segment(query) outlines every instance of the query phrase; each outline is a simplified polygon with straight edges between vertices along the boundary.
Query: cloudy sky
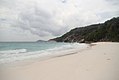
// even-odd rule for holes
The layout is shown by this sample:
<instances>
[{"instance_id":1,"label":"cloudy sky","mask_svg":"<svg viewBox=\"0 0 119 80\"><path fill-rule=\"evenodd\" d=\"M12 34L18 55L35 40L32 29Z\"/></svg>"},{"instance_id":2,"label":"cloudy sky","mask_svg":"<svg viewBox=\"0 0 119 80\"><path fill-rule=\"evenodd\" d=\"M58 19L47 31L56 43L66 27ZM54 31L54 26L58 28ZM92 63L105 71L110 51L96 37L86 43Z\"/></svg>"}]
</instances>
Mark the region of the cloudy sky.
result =
<instances>
[{"instance_id":1,"label":"cloudy sky","mask_svg":"<svg viewBox=\"0 0 119 80\"><path fill-rule=\"evenodd\" d=\"M96 23L104 22L106 20L110 19L110 18L119 16L119 1L117 0L0 0L0 41L35 41L40 39L45 40L59 36L65 33L71 29L77 27L88 25Z\"/></svg>"}]
</instances>

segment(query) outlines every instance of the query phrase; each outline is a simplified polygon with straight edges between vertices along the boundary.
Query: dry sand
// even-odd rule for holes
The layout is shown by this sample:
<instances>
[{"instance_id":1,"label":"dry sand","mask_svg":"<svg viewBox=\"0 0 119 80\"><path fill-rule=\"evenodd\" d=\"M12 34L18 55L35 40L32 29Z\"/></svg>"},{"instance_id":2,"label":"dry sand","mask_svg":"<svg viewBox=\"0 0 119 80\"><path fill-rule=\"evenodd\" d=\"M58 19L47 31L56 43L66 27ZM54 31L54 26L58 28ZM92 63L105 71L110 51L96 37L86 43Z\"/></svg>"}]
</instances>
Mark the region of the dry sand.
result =
<instances>
[{"instance_id":1,"label":"dry sand","mask_svg":"<svg viewBox=\"0 0 119 80\"><path fill-rule=\"evenodd\" d=\"M59 57L53 58L46 60L42 61L38 61L26 66L21 67L9 70L9 74L5 76L11 76L11 78L15 78L14 79L10 79L10 77L9 78L8 80L119 80L119 43L105 42L102 42L98 43L94 43L97 44L93 46L88 49L82 51L75 54Z\"/></svg>"}]
</instances>

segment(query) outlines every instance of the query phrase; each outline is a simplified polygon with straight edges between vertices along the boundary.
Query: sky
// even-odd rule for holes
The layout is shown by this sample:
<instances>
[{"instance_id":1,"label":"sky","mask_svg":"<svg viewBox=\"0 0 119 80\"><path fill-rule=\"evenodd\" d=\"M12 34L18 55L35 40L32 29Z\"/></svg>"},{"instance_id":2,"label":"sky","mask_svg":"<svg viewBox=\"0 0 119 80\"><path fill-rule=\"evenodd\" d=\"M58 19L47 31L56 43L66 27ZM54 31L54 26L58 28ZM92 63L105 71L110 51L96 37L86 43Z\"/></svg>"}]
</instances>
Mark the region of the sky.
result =
<instances>
[{"instance_id":1,"label":"sky","mask_svg":"<svg viewBox=\"0 0 119 80\"><path fill-rule=\"evenodd\" d=\"M111 18L119 16L119 1L117 0L0 0L0 41L29 41L46 40L60 36L70 30L76 27L80 27L92 24L101 23Z\"/></svg>"}]
</instances>

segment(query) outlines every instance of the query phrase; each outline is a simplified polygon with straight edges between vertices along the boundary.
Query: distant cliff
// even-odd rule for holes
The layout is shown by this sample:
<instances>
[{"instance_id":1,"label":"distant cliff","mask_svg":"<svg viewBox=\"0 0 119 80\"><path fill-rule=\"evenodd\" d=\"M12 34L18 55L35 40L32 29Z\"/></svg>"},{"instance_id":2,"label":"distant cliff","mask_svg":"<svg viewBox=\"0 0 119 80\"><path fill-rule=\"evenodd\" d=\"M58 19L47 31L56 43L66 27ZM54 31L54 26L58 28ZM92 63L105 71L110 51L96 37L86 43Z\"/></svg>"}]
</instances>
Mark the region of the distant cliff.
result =
<instances>
[{"instance_id":1,"label":"distant cliff","mask_svg":"<svg viewBox=\"0 0 119 80\"><path fill-rule=\"evenodd\" d=\"M104 23L99 24L95 24L84 27L80 27L73 29L60 37L54 38L55 39L50 39L50 41L65 42L93 42L106 41L119 42L119 17L115 18L111 18L113 19L107 21Z\"/></svg>"}]
</instances>

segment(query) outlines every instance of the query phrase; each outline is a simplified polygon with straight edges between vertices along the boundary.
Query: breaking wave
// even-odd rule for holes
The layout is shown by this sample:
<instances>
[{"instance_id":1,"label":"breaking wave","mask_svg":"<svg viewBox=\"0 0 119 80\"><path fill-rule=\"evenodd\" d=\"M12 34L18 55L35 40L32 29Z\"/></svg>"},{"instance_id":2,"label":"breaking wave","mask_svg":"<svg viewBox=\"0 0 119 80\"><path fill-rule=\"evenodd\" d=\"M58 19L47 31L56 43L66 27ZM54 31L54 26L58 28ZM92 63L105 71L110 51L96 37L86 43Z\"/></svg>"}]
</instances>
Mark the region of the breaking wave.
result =
<instances>
[{"instance_id":1,"label":"breaking wave","mask_svg":"<svg viewBox=\"0 0 119 80\"><path fill-rule=\"evenodd\" d=\"M81 50L86 48L90 45L84 44L75 43L71 43L69 44L61 45L61 46L48 49L36 51L32 51L28 52L27 49L18 49L12 50L0 51L0 63L9 63L17 61L20 61L28 59L32 59L45 57L50 56L50 57L57 56L65 54L70 54L65 52L69 50L76 49Z\"/></svg>"}]
</instances>

